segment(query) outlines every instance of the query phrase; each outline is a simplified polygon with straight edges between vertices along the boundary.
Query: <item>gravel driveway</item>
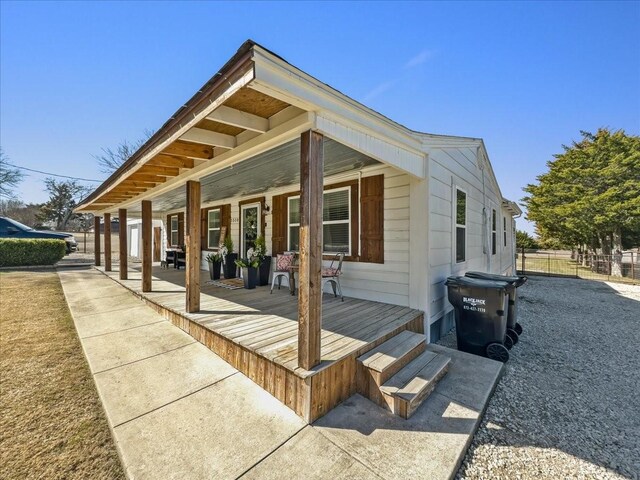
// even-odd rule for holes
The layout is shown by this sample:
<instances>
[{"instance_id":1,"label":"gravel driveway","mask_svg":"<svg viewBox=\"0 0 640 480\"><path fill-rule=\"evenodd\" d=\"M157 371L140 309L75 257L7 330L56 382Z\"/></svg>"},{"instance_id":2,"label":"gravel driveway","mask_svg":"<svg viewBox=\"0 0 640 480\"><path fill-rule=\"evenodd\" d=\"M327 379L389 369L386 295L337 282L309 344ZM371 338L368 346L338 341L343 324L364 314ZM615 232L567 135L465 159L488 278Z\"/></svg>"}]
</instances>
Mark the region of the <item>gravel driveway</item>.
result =
<instances>
[{"instance_id":1,"label":"gravel driveway","mask_svg":"<svg viewBox=\"0 0 640 480\"><path fill-rule=\"evenodd\" d=\"M457 475L457 479L622 478L640 478L640 286L622 285L595 281L538 277L530 277L528 283L519 289L520 299L519 320L524 329L520 342L511 350L505 373L490 402L484 419ZM455 333L443 338L439 343L455 348Z\"/></svg>"}]
</instances>

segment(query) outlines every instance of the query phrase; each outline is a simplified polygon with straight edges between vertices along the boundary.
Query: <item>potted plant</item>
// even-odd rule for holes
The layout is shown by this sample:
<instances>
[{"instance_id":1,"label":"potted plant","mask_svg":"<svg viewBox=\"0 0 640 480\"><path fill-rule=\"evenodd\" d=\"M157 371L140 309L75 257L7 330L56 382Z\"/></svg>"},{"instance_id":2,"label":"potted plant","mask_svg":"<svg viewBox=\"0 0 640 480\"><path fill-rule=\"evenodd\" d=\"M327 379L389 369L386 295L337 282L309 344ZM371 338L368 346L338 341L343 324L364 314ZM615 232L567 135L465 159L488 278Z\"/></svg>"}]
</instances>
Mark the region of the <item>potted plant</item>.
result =
<instances>
[{"instance_id":1,"label":"potted plant","mask_svg":"<svg viewBox=\"0 0 640 480\"><path fill-rule=\"evenodd\" d=\"M235 262L238 257L236 253L234 253L234 244L230 234L225 237L222 248L218 252L222 254L224 263L224 275L225 279L236 278L236 266Z\"/></svg>"},{"instance_id":2,"label":"potted plant","mask_svg":"<svg viewBox=\"0 0 640 480\"><path fill-rule=\"evenodd\" d=\"M209 271L211 280L220 280L221 267L223 259L223 256L220 249L215 253L210 253L206 256L206 260L209 265Z\"/></svg>"},{"instance_id":3,"label":"potted plant","mask_svg":"<svg viewBox=\"0 0 640 480\"><path fill-rule=\"evenodd\" d=\"M254 249L250 248L247 252L247 257L235 260L235 264L242 269L242 275L244 282L244 288L249 289L255 289L258 279L258 268L260 265L259 257L255 253Z\"/></svg>"},{"instance_id":4,"label":"potted plant","mask_svg":"<svg viewBox=\"0 0 640 480\"><path fill-rule=\"evenodd\" d=\"M266 243L264 235L259 235L255 242L254 253L259 259L260 263L259 268L259 272L258 285L264 286L269 284L269 278L271 265L271 261L272 257L266 254Z\"/></svg>"}]
</instances>

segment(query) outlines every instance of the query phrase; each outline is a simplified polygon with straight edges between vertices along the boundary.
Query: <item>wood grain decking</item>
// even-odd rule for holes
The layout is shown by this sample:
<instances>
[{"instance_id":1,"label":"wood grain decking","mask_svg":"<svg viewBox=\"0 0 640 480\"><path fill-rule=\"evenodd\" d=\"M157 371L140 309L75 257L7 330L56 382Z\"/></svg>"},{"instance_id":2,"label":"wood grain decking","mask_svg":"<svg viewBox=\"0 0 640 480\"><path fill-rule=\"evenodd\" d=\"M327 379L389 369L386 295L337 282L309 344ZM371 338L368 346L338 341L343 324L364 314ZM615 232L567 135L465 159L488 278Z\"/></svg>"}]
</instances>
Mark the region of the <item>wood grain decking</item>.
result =
<instances>
[{"instance_id":1,"label":"wood grain decking","mask_svg":"<svg viewBox=\"0 0 640 480\"><path fill-rule=\"evenodd\" d=\"M404 330L423 333L423 313L415 309L366 300L347 298L343 302L326 293L323 299L321 341L321 363L308 371L298 367L298 298L289 294L289 289L285 287L270 294L268 286L247 290L243 289L231 290L207 284L209 274L202 271L200 312L188 314L185 310L185 270L153 268L152 292L142 292L141 272L134 267L126 280L120 280L117 272L102 272L138 295L159 312L289 406L309 422L314 420L354 393L356 385L356 370L355 358Z\"/></svg>"}]
</instances>

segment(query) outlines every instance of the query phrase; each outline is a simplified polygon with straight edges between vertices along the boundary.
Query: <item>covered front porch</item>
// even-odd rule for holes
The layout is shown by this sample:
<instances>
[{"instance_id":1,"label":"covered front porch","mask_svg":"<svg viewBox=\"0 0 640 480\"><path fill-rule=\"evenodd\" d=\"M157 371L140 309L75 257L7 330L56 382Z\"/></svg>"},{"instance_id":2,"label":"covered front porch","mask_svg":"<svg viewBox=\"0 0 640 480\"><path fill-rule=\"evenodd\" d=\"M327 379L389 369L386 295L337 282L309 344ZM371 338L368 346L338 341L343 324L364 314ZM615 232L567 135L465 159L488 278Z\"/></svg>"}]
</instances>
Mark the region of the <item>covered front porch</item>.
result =
<instances>
[{"instance_id":1,"label":"covered front porch","mask_svg":"<svg viewBox=\"0 0 640 480\"><path fill-rule=\"evenodd\" d=\"M310 423L358 391L356 358L405 330L423 333L423 312L411 308L360 299L345 298L344 302L330 294L323 295L322 304L320 363L308 370L298 366L298 297L290 295L288 288L275 289L271 295L269 287L259 287L254 290L237 289L233 290L209 284L208 272L200 272L200 311L188 314L185 307L185 270L153 268L153 291L143 292L141 268L134 265L128 271L127 278L122 280L117 272L98 269L136 294L150 306L205 345L293 410Z\"/></svg>"}]
</instances>

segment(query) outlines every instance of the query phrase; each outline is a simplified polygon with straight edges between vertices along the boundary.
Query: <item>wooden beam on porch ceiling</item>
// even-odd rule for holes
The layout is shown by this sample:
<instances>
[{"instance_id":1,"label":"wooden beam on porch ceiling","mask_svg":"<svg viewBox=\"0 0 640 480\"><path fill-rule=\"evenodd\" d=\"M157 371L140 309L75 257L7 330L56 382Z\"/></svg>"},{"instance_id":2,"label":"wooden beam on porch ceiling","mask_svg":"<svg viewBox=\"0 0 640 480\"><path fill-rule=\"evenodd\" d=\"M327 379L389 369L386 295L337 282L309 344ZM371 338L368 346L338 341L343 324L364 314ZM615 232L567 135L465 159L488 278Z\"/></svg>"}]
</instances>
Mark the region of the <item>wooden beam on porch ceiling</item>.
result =
<instances>
[{"instance_id":1,"label":"wooden beam on porch ceiling","mask_svg":"<svg viewBox=\"0 0 640 480\"><path fill-rule=\"evenodd\" d=\"M146 165L161 166L173 167L184 168L194 168L195 164L195 160L191 158L174 156L164 155L160 154L152 158Z\"/></svg>"},{"instance_id":2,"label":"wooden beam on porch ceiling","mask_svg":"<svg viewBox=\"0 0 640 480\"><path fill-rule=\"evenodd\" d=\"M229 149L235 148L236 144L236 138L233 136L195 127L193 127L179 138L184 140L214 147L219 147Z\"/></svg>"},{"instance_id":3,"label":"wooden beam on porch ceiling","mask_svg":"<svg viewBox=\"0 0 640 480\"><path fill-rule=\"evenodd\" d=\"M177 140L164 149L162 153L169 155L175 155L198 159L211 159L213 156L213 151L212 147L196 143L187 142L179 140Z\"/></svg>"},{"instance_id":4,"label":"wooden beam on porch ceiling","mask_svg":"<svg viewBox=\"0 0 640 480\"><path fill-rule=\"evenodd\" d=\"M300 221L299 244L300 256L298 312L298 363L299 367L309 370L320 363L321 357L322 281L321 272L322 268L323 220L323 174L324 170L323 149L323 135L310 130L302 133L301 138L300 171Z\"/></svg>"},{"instance_id":5,"label":"wooden beam on porch ceiling","mask_svg":"<svg viewBox=\"0 0 640 480\"><path fill-rule=\"evenodd\" d=\"M158 183L163 183L167 181L167 177L157 175L141 173L135 172L128 177L129 180L138 181L142 181Z\"/></svg>"},{"instance_id":6,"label":"wooden beam on porch ceiling","mask_svg":"<svg viewBox=\"0 0 640 480\"><path fill-rule=\"evenodd\" d=\"M180 171L178 167L155 166L146 164L136 171L137 173L152 174L163 176L170 176L170 177L179 175Z\"/></svg>"},{"instance_id":7,"label":"wooden beam on porch ceiling","mask_svg":"<svg viewBox=\"0 0 640 480\"><path fill-rule=\"evenodd\" d=\"M269 128L269 120L260 116L248 113L223 105L216 109L205 118L211 120L260 133L265 133Z\"/></svg>"}]
</instances>

